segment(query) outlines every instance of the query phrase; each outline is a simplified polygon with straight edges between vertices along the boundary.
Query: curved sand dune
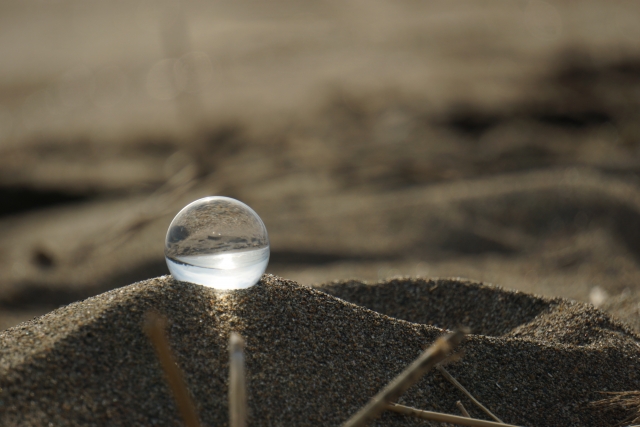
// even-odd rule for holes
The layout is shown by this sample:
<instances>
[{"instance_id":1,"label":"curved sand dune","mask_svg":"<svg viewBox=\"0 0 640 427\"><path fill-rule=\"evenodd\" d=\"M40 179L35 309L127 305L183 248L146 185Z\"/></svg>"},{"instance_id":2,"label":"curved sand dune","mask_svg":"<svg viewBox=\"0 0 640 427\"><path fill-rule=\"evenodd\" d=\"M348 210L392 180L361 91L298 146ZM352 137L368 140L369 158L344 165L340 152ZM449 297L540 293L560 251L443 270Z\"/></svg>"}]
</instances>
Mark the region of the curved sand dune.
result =
<instances>
[{"instance_id":1,"label":"curved sand dune","mask_svg":"<svg viewBox=\"0 0 640 427\"><path fill-rule=\"evenodd\" d=\"M170 318L169 338L205 426L227 424L226 382L228 375L227 339L231 329L245 336L251 425L339 425L398 373L446 329L465 323L475 332L463 344L464 358L447 366L452 374L505 422L530 426L612 426L623 414L601 413L587 404L603 397L599 392L640 389L640 339L625 326L591 306L560 299L546 299L485 285L449 279L441 280L404 279L372 285L355 282L325 284L324 293L268 274L259 285L248 290L222 294L198 285L178 282L167 276L140 282L65 307L0 333L1 350L0 381L2 405L1 425L177 425L181 423L155 354L141 327L144 312L154 308ZM399 400L419 408L456 413L455 401L462 400L475 418L485 417L434 370ZM425 425L424 421L386 412L375 425Z\"/></svg>"}]
</instances>

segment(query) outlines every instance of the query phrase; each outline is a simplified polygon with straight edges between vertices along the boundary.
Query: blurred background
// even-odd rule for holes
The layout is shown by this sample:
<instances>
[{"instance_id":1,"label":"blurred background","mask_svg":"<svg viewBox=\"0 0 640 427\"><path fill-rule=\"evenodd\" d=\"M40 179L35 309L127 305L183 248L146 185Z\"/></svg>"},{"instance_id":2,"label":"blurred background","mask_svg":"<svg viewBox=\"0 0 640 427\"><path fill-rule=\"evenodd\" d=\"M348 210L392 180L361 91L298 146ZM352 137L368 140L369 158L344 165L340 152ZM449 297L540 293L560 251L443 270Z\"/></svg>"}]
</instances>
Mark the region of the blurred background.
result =
<instances>
[{"instance_id":1,"label":"blurred background","mask_svg":"<svg viewBox=\"0 0 640 427\"><path fill-rule=\"evenodd\" d=\"M267 271L309 285L340 279L384 280L400 276L462 277L547 296L561 296L593 303L640 327L640 2L489 0L458 1L410 0L272 1L136 0L4 0L0 5L0 328L6 328L69 303L136 281L168 273L163 256L164 237L171 219L188 202L207 195L224 195L242 200L259 212L269 231L273 254Z\"/></svg>"}]
</instances>

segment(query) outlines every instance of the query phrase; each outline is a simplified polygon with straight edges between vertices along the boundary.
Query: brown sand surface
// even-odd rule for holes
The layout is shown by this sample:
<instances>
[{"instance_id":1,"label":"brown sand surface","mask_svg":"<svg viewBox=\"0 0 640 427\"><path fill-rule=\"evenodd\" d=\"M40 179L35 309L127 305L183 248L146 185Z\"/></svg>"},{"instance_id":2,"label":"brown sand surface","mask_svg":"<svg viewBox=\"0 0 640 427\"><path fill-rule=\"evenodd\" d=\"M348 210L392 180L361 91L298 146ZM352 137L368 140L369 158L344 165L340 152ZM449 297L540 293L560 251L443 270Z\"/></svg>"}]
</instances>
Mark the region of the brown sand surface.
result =
<instances>
[{"instance_id":1,"label":"brown sand surface","mask_svg":"<svg viewBox=\"0 0 640 427\"><path fill-rule=\"evenodd\" d=\"M398 276L465 277L551 297L557 296L598 304L634 325L640 291L640 127L640 26L640 2L501 0L446 2L345 1L301 4L287 0L273 0L267 7L251 0L223 3L134 0L130 2L62 0L52 3L9 1L0 4L0 279L0 328L4 329L69 303L166 272L161 245L171 218L190 201L209 194L239 198L259 212L270 234L272 254L268 272L309 285L350 277L375 281Z\"/></svg>"},{"instance_id":2,"label":"brown sand surface","mask_svg":"<svg viewBox=\"0 0 640 427\"><path fill-rule=\"evenodd\" d=\"M638 390L636 336L640 326L640 1L498 0L439 2L346 0L302 3L289 0L216 2L162 0L29 2L11 0L0 3L0 329L2 333L0 424L132 424L177 423L175 410L139 322L145 309L154 306L172 318L171 340L207 424L225 424L226 338L232 327L248 338L252 419L265 425L339 424L445 329L465 324L474 328L463 359L450 366L453 374L505 420L528 425L612 425L621 415L596 412L585 404L600 398L600 390ZM166 278L126 285L167 273L161 245L171 219L187 203L207 195L233 196L252 206L264 220L271 242L270 272L300 285L269 276L259 288L224 297L194 285L177 284ZM434 372L403 398L418 407L455 412L454 402L463 397ZM426 281L401 277L463 277L526 293L454 280ZM384 424L418 422L387 413Z\"/></svg>"},{"instance_id":3,"label":"brown sand surface","mask_svg":"<svg viewBox=\"0 0 640 427\"><path fill-rule=\"evenodd\" d=\"M374 284L350 281L325 284L322 292L267 274L255 288L223 294L198 285L176 282L169 275L130 285L72 304L0 333L0 422L4 425L180 425L179 418L151 345L142 330L143 314L151 308L169 317L168 337L205 425L227 425L226 391L228 370L227 341L231 330L245 336L249 392L250 425L339 425L447 329L469 324L473 332L462 346L463 358L448 365L448 370L483 403L508 423L531 426L611 426L625 414L596 411L588 403L601 398L600 392L639 389L640 338L626 326L592 306L561 299L550 299L460 280L403 279ZM457 413L455 402L461 399L474 417L484 417L462 394L435 372L430 372L399 401L423 409ZM423 421L386 412L374 425L428 425Z\"/></svg>"}]
</instances>

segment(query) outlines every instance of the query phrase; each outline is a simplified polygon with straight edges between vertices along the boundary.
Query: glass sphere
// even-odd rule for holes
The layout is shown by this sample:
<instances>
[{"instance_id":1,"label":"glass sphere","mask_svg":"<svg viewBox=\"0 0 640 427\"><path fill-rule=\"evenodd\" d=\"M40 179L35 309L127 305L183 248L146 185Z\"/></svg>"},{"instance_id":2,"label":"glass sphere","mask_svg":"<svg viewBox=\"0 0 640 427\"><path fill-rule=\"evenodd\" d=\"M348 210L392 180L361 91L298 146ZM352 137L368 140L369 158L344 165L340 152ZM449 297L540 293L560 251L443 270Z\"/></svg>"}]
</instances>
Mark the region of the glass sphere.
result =
<instances>
[{"instance_id":1,"label":"glass sphere","mask_svg":"<svg viewBox=\"0 0 640 427\"><path fill-rule=\"evenodd\" d=\"M169 270L176 280L194 283L214 288L227 290L247 288L256 284L265 270L269 261L270 247L266 227L258 215L249 206L235 199L219 196L201 198L189 204L178 213L169 226L165 242L165 257Z\"/></svg>"}]
</instances>

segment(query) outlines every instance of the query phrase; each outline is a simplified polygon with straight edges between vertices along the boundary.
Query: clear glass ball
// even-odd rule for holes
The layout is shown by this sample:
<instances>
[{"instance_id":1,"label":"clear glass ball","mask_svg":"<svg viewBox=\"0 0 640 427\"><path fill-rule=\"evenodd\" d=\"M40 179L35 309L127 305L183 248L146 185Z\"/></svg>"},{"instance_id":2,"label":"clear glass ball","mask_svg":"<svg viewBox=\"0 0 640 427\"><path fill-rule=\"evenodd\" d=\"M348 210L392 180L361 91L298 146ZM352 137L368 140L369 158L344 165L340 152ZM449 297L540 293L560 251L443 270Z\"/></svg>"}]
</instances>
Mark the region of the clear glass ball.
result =
<instances>
[{"instance_id":1,"label":"clear glass ball","mask_svg":"<svg viewBox=\"0 0 640 427\"><path fill-rule=\"evenodd\" d=\"M219 196L201 198L189 204L178 213L169 226L165 242L165 257L169 270L176 280L194 283L214 288L227 290L247 288L256 284L265 270L269 261L270 247L266 227L255 211L245 204L235 199Z\"/></svg>"}]
</instances>

